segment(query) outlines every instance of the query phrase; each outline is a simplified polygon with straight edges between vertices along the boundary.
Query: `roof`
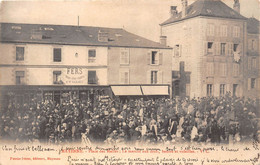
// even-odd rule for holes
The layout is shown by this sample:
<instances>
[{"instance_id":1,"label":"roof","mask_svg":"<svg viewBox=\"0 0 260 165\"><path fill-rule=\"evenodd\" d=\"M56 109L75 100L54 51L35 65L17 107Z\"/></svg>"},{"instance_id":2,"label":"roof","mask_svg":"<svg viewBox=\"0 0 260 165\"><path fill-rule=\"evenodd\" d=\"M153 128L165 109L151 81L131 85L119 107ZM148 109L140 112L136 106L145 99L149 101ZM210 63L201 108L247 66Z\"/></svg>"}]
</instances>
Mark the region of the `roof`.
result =
<instances>
[{"instance_id":1,"label":"roof","mask_svg":"<svg viewBox=\"0 0 260 165\"><path fill-rule=\"evenodd\" d=\"M6 23L1 23L1 35L0 42L25 43L51 44L76 45L96 46L129 47L145 48L149 48L172 49L169 47L161 44L144 38L126 31L124 29L116 28L93 27L89 26L76 26L60 25L38 24L28 24ZM108 36L108 41L104 42L100 41L98 37L100 32Z\"/></svg>"},{"instance_id":2,"label":"roof","mask_svg":"<svg viewBox=\"0 0 260 165\"><path fill-rule=\"evenodd\" d=\"M248 18L247 21L247 32L253 34L259 34L259 20L255 19L257 18L250 17L252 18Z\"/></svg>"},{"instance_id":3,"label":"roof","mask_svg":"<svg viewBox=\"0 0 260 165\"><path fill-rule=\"evenodd\" d=\"M177 13L176 16L173 16L161 24L159 25L164 25L180 21L182 20L191 18L199 16L218 17L222 18L237 19L246 19L245 17L241 15L237 12L228 6L220 0L198 0L191 4L192 5L187 6L187 13L185 17L183 19L182 16L182 12Z\"/></svg>"}]
</instances>

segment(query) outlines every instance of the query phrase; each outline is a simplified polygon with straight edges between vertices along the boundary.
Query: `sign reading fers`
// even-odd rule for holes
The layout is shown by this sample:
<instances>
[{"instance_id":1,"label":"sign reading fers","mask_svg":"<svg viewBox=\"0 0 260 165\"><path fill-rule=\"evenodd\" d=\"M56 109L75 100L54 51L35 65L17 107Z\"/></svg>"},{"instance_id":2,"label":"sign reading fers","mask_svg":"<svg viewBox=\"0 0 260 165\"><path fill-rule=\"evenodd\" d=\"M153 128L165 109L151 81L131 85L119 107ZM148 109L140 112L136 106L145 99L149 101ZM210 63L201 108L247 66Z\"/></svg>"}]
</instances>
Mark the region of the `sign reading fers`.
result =
<instances>
[{"instance_id":1,"label":"sign reading fers","mask_svg":"<svg viewBox=\"0 0 260 165\"><path fill-rule=\"evenodd\" d=\"M87 84L87 76L86 78L87 72L86 74L86 69L85 69L78 67L75 67L71 68L67 68L66 75L64 76L64 80L65 84L70 85L83 85Z\"/></svg>"}]
</instances>

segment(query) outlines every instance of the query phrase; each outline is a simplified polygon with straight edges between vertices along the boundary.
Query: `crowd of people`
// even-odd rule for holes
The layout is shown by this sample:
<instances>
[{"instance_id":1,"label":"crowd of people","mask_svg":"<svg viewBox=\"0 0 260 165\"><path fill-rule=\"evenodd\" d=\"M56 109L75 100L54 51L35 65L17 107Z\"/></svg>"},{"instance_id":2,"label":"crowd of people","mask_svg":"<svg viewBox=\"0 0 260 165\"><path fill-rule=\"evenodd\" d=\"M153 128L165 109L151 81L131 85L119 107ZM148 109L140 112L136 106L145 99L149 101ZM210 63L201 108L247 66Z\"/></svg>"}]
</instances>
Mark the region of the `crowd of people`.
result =
<instances>
[{"instance_id":1,"label":"crowd of people","mask_svg":"<svg viewBox=\"0 0 260 165\"><path fill-rule=\"evenodd\" d=\"M88 100L71 99L58 104L48 100L41 102L37 102L33 99L29 102L22 105L18 105L10 101L8 106L3 106L0 113L0 140L10 140L18 142L36 142L48 144L61 144L75 142L80 142L86 144L92 144L96 143L111 144L167 144L188 142L201 143L234 143L242 141L246 139L256 139L258 130L257 125L259 103L254 99L231 97L229 94L224 97L213 97L195 98L191 99L187 98L147 98L129 99L123 102L109 98L107 101L95 101L95 104Z\"/></svg>"}]
</instances>

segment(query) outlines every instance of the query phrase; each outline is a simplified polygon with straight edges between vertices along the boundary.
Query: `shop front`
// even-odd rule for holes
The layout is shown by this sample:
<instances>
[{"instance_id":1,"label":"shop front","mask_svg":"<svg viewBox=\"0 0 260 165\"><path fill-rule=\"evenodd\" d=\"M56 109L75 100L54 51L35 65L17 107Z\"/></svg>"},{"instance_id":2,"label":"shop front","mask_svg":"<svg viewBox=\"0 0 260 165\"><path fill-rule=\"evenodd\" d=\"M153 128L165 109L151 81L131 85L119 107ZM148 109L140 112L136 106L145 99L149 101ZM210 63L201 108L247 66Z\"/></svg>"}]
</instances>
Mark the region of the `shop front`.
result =
<instances>
[{"instance_id":1,"label":"shop front","mask_svg":"<svg viewBox=\"0 0 260 165\"><path fill-rule=\"evenodd\" d=\"M120 99L124 101L130 99L136 99L140 98L147 99L157 98L164 97L170 97L169 89L169 85L111 85L111 89L115 97L119 97Z\"/></svg>"},{"instance_id":2,"label":"shop front","mask_svg":"<svg viewBox=\"0 0 260 165\"><path fill-rule=\"evenodd\" d=\"M16 104L17 105L21 105L26 103L29 104L33 102L51 101L55 103L56 104L60 104L67 101L75 99L78 99L84 102L89 101L93 103L100 97L103 96L111 96L111 91L109 86L72 86L56 85L54 86L2 86L0 87L1 93L0 97L1 99L1 105L7 105L11 102Z\"/></svg>"}]
</instances>

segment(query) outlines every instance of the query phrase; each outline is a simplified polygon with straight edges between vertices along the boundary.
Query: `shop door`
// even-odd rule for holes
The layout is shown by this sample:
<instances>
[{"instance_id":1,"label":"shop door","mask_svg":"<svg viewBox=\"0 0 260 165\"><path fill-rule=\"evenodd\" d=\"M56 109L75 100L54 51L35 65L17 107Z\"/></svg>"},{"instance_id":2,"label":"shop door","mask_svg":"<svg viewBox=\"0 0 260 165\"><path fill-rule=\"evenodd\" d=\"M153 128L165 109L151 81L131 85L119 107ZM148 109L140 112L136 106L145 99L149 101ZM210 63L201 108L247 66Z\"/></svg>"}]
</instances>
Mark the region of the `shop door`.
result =
<instances>
[{"instance_id":1,"label":"shop door","mask_svg":"<svg viewBox=\"0 0 260 165\"><path fill-rule=\"evenodd\" d=\"M237 96L238 92L238 84L233 84L233 96Z\"/></svg>"},{"instance_id":2,"label":"shop door","mask_svg":"<svg viewBox=\"0 0 260 165\"><path fill-rule=\"evenodd\" d=\"M60 104L61 95L60 91L54 91L54 104Z\"/></svg>"}]
</instances>

